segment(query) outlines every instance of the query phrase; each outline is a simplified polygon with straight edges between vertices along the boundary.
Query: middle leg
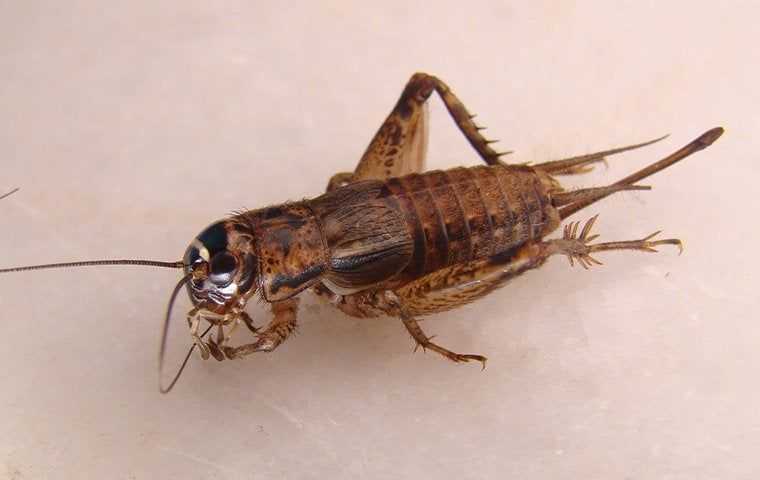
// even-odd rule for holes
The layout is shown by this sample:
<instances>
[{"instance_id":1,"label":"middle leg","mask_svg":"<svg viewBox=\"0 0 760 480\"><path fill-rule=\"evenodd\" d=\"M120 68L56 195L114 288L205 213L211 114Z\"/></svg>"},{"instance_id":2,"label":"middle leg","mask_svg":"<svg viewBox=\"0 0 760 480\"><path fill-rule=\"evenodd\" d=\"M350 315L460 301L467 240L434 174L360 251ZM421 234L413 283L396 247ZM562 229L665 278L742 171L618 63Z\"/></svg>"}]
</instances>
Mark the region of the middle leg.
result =
<instances>
[{"instance_id":1,"label":"middle leg","mask_svg":"<svg viewBox=\"0 0 760 480\"><path fill-rule=\"evenodd\" d=\"M432 337L427 336L421 328L417 320L407 313L401 310L401 319L408 331L415 341L418 347L422 347L423 350L430 349L451 360L456 363L474 361L480 361L484 370L487 360L485 356L474 354L461 354L453 352L437 344L432 342Z\"/></svg>"}]
</instances>

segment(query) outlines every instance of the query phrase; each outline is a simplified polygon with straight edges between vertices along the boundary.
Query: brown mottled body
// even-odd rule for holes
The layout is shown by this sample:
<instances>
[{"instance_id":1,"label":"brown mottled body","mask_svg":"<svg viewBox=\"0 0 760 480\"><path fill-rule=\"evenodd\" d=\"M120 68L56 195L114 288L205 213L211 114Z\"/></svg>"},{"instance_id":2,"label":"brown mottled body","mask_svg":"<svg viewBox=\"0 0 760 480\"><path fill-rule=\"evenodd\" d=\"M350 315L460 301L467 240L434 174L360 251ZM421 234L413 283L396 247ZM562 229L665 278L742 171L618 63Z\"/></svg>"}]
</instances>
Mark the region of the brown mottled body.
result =
<instances>
[{"instance_id":1,"label":"brown mottled body","mask_svg":"<svg viewBox=\"0 0 760 480\"><path fill-rule=\"evenodd\" d=\"M256 249L261 293L268 302L275 302L288 299L314 284L326 270L327 252L319 221L314 215L307 201L276 206L237 215L233 223L249 230Z\"/></svg>"},{"instance_id":2,"label":"brown mottled body","mask_svg":"<svg viewBox=\"0 0 760 480\"><path fill-rule=\"evenodd\" d=\"M237 219L248 226L257 246L262 293L269 303L286 299L321 281L333 293L344 295L370 289L394 289L425 275L451 266L489 258L512 250L530 240L543 237L559 226L559 216L548 191L554 184L531 167L498 164L408 175L383 181L362 181L338 188L314 199L240 214Z\"/></svg>"},{"instance_id":3,"label":"brown mottled body","mask_svg":"<svg viewBox=\"0 0 760 480\"><path fill-rule=\"evenodd\" d=\"M552 255L563 255L586 268L599 262L590 254L610 250L654 251L658 245L681 245L678 239L652 240L656 233L639 240L593 244L593 216L581 229L579 223L566 224L561 239L546 239L565 218L618 191L649 189L635 183L712 144L724 131L720 128L711 129L674 153L608 186L565 191L556 176L586 173L607 156L648 145L659 140L531 165L507 165L500 160L504 154L495 151L463 104L439 78L419 72L411 77L394 107L369 144L354 171L333 175L324 196L243 212L210 225L193 240L181 262L131 260L78 262L0 269L0 273L45 268L110 264L133 264L185 268L185 276L175 288L170 305L185 283L194 306L187 317L191 335L203 358L235 358L276 349L296 328L299 294L309 288L349 315L360 317L392 316L399 318L418 345L458 362L487 360L479 355L454 353L430 341L415 318L462 306L495 290L526 271L542 266ZM428 127L426 103L435 91L459 129L487 165L426 172L425 161ZM257 328L243 309L256 292L270 305L273 317L265 328ZM230 347L231 332L243 324L257 336L254 343ZM167 338L168 310L162 343ZM201 327L202 320L212 324L204 331ZM216 333L205 338L214 326Z\"/></svg>"},{"instance_id":4,"label":"brown mottled body","mask_svg":"<svg viewBox=\"0 0 760 480\"><path fill-rule=\"evenodd\" d=\"M579 236L579 223L567 225L562 239L545 240L546 236L558 228L562 219L617 191L649 189L634 183L713 143L722 133L722 129L713 129L670 156L610 186L566 192L554 176L584 173L607 156L647 145L655 141L528 166L504 164L472 120L472 116L442 81L426 74L413 75L394 108L369 145L354 172L337 174L329 181L327 193L315 199L241 214L230 221L250 225L259 250L259 285L264 299L277 305L310 287L348 315L360 317L398 316L417 343L454 361L485 360L481 355L457 354L435 344L424 334L415 318L464 305L495 290L525 271L539 267L552 255L562 254L586 267L599 262L589 254L607 250L653 251L657 245L681 245L677 239L652 240L653 234L640 240L589 244L597 235L589 235L596 216L586 223ZM427 130L426 100L436 90L460 130L488 165L426 172L424 167ZM256 351L268 351L283 341L289 330L281 328L283 315L275 315L280 333L262 332L257 343L237 348L222 347L231 359ZM289 305L289 319L295 324L295 305Z\"/></svg>"},{"instance_id":5,"label":"brown mottled body","mask_svg":"<svg viewBox=\"0 0 760 480\"><path fill-rule=\"evenodd\" d=\"M415 248L413 257L397 281L405 282L448 266L485 258L508 251L531 239L541 237L556 229L559 224L559 217L551 202L549 191L551 184L542 182L539 174L531 167L498 165L482 166L430 172L389 179L386 184L405 215L409 229L413 234Z\"/></svg>"}]
</instances>

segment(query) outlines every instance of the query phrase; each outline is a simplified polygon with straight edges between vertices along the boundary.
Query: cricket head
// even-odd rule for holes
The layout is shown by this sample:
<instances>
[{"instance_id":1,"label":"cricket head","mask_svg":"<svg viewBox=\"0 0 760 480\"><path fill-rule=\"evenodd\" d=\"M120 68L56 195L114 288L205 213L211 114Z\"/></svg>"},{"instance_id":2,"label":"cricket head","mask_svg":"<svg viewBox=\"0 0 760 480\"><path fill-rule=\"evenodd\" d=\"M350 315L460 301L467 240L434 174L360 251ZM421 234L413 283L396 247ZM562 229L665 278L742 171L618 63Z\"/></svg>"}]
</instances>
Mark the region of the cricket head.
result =
<instances>
[{"instance_id":1,"label":"cricket head","mask_svg":"<svg viewBox=\"0 0 760 480\"><path fill-rule=\"evenodd\" d=\"M247 223L233 218L213 223L201 232L188 247L182 261L164 261L137 259L92 260L22 266L0 269L0 274L37 270L114 265L128 265L183 269L184 274L172 292L164 320L159 353L159 378L163 370L168 328L174 303L180 291L186 286L194 307L190 313L202 312L211 315L212 326L229 322L230 313L238 316L246 302L257 290L258 262L253 246L253 236ZM193 350L210 328L205 333L198 335L174 378L168 386L159 383L160 391L166 393L171 390L181 374ZM18 190L14 190L0 195L0 201Z\"/></svg>"},{"instance_id":2,"label":"cricket head","mask_svg":"<svg viewBox=\"0 0 760 480\"><path fill-rule=\"evenodd\" d=\"M252 249L251 235L245 226L232 220L222 220L209 225L193 240L186 250L183 261L190 298L194 305L204 304L208 309L223 313L233 305L244 303L256 290L258 266L256 254Z\"/></svg>"},{"instance_id":3,"label":"cricket head","mask_svg":"<svg viewBox=\"0 0 760 480\"><path fill-rule=\"evenodd\" d=\"M162 394L170 391L179 378L193 350L199 347L202 358L207 359L210 355L221 361L224 357L221 347L226 337L223 328L228 327L233 328L245 314L243 310L248 300L258 289L258 259L254 249L253 233L250 225L238 216L212 223L198 234L187 248L181 263L185 273L172 291L164 320L159 351L159 387ZM175 300L185 286L194 307L187 313L187 322L194 342L176 374L169 384L165 386L162 381L168 332ZM214 326L220 332L216 341L203 339ZM199 328L202 321L208 322L208 326L202 333Z\"/></svg>"}]
</instances>

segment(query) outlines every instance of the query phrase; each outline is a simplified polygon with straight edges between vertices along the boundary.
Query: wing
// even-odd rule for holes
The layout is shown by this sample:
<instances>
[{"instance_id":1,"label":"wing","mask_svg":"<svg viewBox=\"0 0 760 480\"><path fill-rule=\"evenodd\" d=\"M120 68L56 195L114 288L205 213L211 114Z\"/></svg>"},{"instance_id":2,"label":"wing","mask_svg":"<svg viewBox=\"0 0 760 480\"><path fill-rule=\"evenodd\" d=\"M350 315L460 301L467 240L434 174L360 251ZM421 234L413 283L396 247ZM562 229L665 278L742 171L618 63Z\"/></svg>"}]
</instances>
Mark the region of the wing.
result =
<instances>
[{"instance_id":1,"label":"wing","mask_svg":"<svg viewBox=\"0 0 760 480\"><path fill-rule=\"evenodd\" d=\"M358 182L326 194L311 201L310 206L320 220L323 236L330 252L326 271L321 280L329 289L338 294L346 294L364 290L392 277L405 268L411 259L413 251L413 242L405 220L395 203L387 197L383 182L377 181Z\"/></svg>"}]
</instances>

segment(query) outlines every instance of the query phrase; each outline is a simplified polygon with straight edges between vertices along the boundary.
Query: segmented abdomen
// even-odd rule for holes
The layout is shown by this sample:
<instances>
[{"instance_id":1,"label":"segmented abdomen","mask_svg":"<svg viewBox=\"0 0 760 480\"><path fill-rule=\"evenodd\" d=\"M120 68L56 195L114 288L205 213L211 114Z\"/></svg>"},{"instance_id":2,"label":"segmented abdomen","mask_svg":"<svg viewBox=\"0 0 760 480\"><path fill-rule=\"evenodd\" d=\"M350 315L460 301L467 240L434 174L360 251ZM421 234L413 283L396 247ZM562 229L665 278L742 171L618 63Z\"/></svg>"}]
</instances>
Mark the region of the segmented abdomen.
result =
<instances>
[{"instance_id":1,"label":"segmented abdomen","mask_svg":"<svg viewBox=\"0 0 760 480\"><path fill-rule=\"evenodd\" d=\"M545 227L555 228L550 219L554 210L544 187L535 171L529 167L496 165L436 171L389 179L386 183L389 201L395 201L405 217L414 241L414 250L411 260L401 275L413 277L450 265L491 256L521 245L530 239L543 236L546 232Z\"/></svg>"}]
</instances>

